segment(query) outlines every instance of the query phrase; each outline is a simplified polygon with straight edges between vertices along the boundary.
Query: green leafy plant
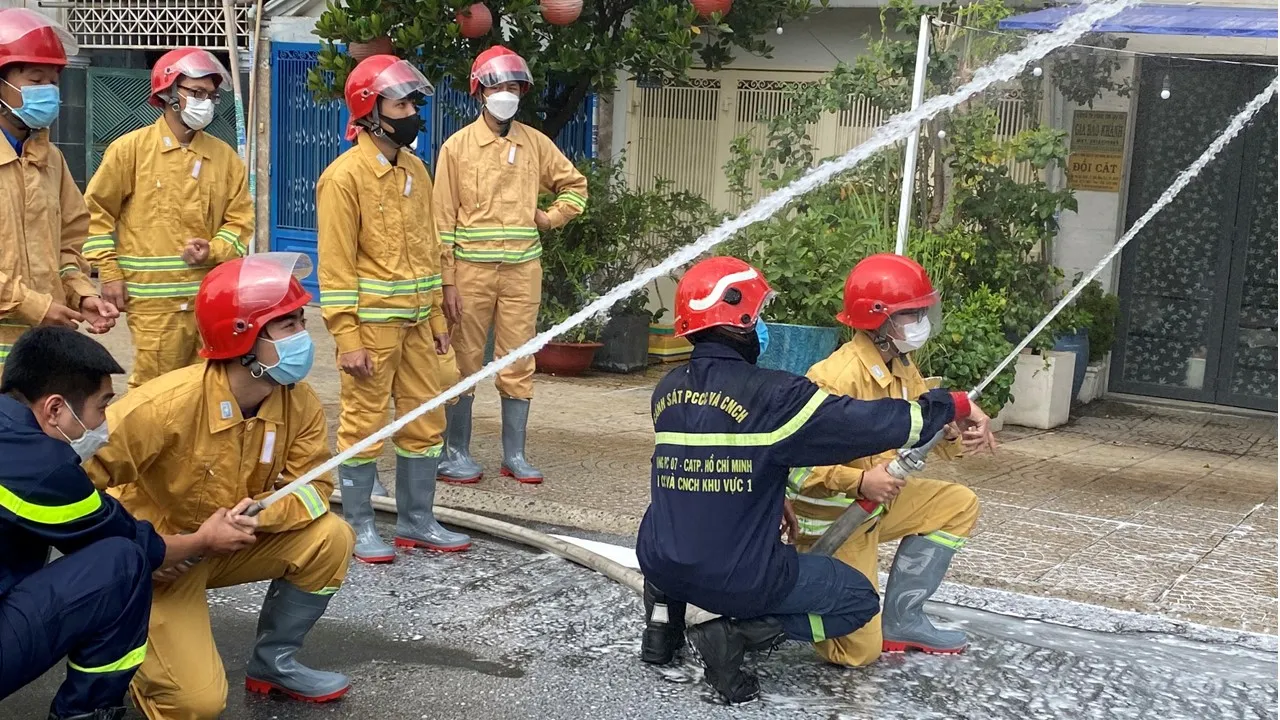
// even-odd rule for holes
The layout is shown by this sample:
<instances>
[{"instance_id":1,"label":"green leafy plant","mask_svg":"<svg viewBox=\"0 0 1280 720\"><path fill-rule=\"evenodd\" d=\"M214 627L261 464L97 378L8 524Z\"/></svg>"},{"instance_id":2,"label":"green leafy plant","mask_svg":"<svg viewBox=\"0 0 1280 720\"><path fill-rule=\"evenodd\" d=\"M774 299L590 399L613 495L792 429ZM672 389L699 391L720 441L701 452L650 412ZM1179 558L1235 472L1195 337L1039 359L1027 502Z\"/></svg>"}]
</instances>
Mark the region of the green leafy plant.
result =
<instances>
[{"instance_id":1,"label":"green leafy plant","mask_svg":"<svg viewBox=\"0 0 1280 720\"><path fill-rule=\"evenodd\" d=\"M671 184L661 180L650 190L632 190L620 164L593 158L578 164L588 182L588 203L585 212L563 227L543 234L543 309L540 313L540 327L544 330L598 297L598 290L616 287L695 239L721 218L703 199L689 192L673 190ZM639 291L610 308L609 315L648 315L646 291ZM599 326L585 335L599 338ZM543 197L544 206L552 198Z\"/></svg>"},{"instance_id":2,"label":"green leafy plant","mask_svg":"<svg viewBox=\"0 0 1280 720\"><path fill-rule=\"evenodd\" d=\"M946 301L941 330L914 356L923 375L943 377L943 387L974 388L1012 349L1014 345L1005 338L1003 316L1007 309L1007 299L983 284L961 298ZM987 412L994 415L1010 401L1014 372L1002 372L984 391L981 402Z\"/></svg>"},{"instance_id":3,"label":"green leafy plant","mask_svg":"<svg viewBox=\"0 0 1280 720\"><path fill-rule=\"evenodd\" d=\"M1086 325L1088 329L1090 350L1089 355L1089 363L1097 363L1103 360L1114 344L1120 309L1118 296L1104 291L1101 284L1095 280L1091 282L1082 290L1075 303L1081 310L1088 313L1089 321Z\"/></svg>"},{"instance_id":4,"label":"green leafy plant","mask_svg":"<svg viewBox=\"0 0 1280 720\"><path fill-rule=\"evenodd\" d=\"M813 9L810 0L736 0L727 15L700 19L691 3L666 0L588 0L575 23L557 27L544 21L538 0L485 0L494 20L488 34L471 40L462 36L456 19L458 10L470 6L474 0L331 0L316 24L316 32L324 41L318 65L309 76L309 85L320 99L340 98L342 85L356 62L337 48L340 43L367 42L376 37L390 36L398 55L416 64L433 83L449 79L454 88L467 88L472 59L487 46L503 43L527 59L537 87L546 91L523 101L518 118L554 138L576 113L583 99L592 91L608 95L615 90L619 71L662 81L681 81L695 65L716 70L732 60L736 51L768 57L773 49L763 38L778 24L803 17Z\"/></svg>"}]
</instances>

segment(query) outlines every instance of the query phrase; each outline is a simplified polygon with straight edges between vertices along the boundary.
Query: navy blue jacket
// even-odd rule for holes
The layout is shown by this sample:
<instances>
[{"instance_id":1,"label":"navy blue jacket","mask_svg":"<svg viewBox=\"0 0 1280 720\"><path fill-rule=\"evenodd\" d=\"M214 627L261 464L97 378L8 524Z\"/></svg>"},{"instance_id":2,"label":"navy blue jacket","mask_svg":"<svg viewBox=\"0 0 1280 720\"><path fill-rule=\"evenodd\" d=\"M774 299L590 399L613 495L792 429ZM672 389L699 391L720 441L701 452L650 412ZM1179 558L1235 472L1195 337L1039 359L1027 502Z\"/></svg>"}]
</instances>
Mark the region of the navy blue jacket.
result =
<instances>
[{"instance_id":1,"label":"navy blue jacket","mask_svg":"<svg viewBox=\"0 0 1280 720\"><path fill-rule=\"evenodd\" d=\"M134 540L145 552L153 571L161 568L166 550L165 544L149 522L136 520L113 498L97 490L80 465L80 459L67 443L44 434L32 413L24 404L8 396L0 396L0 570L0 598L8 593L13 586L45 565L52 546L65 555L105 538L122 537Z\"/></svg>"},{"instance_id":2,"label":"navy blue jacket","mask_svg":"<svg viewBox=\"0 0 1280 720\"><path fill-rule=\"evenodd\" d=\"M867 401L830 395L804 377L755 367L730 348L716 343L697 344L689 364L668 374L655 389L651 404L656 434L651 474L651 504L643 519L637 541L637 557L646 578L674 599L690 602L710 612L733 617L752 617L769 613L795 586L798 569L797 550L781 541L779 529L789 468L838 464L927 441L957 416L957 401L967 416L968 401L936 389L913 401L890 399Z\"/></svg>"}]
</instances>

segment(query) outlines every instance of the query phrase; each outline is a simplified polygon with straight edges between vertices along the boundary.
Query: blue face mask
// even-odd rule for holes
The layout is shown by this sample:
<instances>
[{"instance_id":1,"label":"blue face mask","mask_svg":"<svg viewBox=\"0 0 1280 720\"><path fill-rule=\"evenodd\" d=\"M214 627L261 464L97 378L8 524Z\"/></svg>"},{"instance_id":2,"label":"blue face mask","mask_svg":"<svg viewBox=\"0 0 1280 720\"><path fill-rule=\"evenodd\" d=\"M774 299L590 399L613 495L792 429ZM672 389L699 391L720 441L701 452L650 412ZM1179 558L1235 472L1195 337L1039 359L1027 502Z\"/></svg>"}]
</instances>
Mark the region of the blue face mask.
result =
<instances>
[{"instance_id":1,"label":"blue face mask","mask_svg":"<svg viewBox=\"0 0 1280 720\"><path fill-rule=\"evenodd\" d=\"M58 85L31 85L19 88L11 84L9 85L21 93L22 105L16 108L9 108L13 115L29 128L35 130L49 128L57 118L60 110L60 93Z\"/></svg>"},{"instance_id":2,"label":"blue face mask","mask_svg":"<svg viewBox=\"0 0 1280 720\"><path fill-rule=\"evenodd\" d=\"M273 366L264 367L266 374L281 385L292 385L304 379L312 367L315 354L314 344L308 332L304 330L281 340L267 340L275 346L279 361Z\"/></svg>"},{"instance_id":3,"label":"blue face mask","mask_svg":"<svg viewBox=\"0 0 1280 720\"><path fill-rule=\"evenodd\" d=\"M759 343L760 351L760 355L764 354L769 344L769 334L767 325L764 320L758 318L755 324L755 330Z\"/></svg>"}]
</instances>

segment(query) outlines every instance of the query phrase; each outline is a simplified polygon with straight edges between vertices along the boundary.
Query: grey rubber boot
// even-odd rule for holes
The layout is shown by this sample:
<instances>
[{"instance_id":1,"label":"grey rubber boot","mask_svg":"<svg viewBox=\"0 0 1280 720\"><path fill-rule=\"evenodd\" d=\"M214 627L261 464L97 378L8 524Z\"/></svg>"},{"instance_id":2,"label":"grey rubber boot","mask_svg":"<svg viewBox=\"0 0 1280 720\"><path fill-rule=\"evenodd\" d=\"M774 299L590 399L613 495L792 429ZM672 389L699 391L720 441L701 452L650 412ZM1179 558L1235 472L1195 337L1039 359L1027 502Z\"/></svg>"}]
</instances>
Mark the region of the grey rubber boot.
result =
<instances>
[{"instance_id":1,"label":"grey rubber boot","mask_svg":"<svg viewBox=\"0 0 1280 720\"><path fill-rule=\"evenodd\" d=\"M433 508L439 458L416 458L397 456L396 494L397 516L396 534L394 542L397 547L420 547L443 552L453 552L467 550L472 543L469 536L447 530L435 520Z\"/></svg>"},{"instance_id":2,"label":"grey rubber boot","mask_svg":"<svg viewBox=\"0 0 1280 720\"><path fill-rule=\"evenodd\" d=\"M543 474L529 463L525 456L526 435L530 401L504 397L501 399L503 460L501 474L526 484L537 484L542 482L544 478Z\"/></svg>"},{"instance_id":3,"label":"grey rubber boot","mask_svg":"<svg viewBox=\"0 0 1280 720\"><path fill-rule=\"evenodd\" d=\"M903 652L913 649L928 653L947 654L961 653L967 646L968 640L964 632L935 628L924 613L924 602L938 589L956 550L935 542L922 535L912 535L902 538L889 574L885 590L881 621L884 652Z\"/></svg>"},{"instance_id":4,"label":"grey rubber boot","mask_svg":"<svg viewBox=\"0 0 1280 720\"><path fill-rule=\"evenodd\" d=\"M325 611L332 595L306 592L282 579L275 579L269 586L259 618L256 644L246 670L246 689L251 693L268 694L275 690L297 700L320 703L338 699L350 689L349 679L343 674L312 669L296 661L294 655L302 646L305 637Z\"/></svg>"},{"instance_id":5,"label":"grey rubber boot","mask_svg":"<svg viewBox=\"0 0 1280 720\"><path fill-rule=\"evenodd\" d=\"M469 449L472 431L472 415L474 396L467 395L458 398L455 404L446 406L445 446L442 459L438 471L438 479L449 483L470 484L479 482L483 477L483 468L471 457Z\"/></svg>"},{"instance_id":6,"label":"grey rubber boot","mask_svg":"<svg viewBox=\"0 0 1280 720\"><path fill-rule=\"evenodd\" d=\"M395 549L384 543L378 534L374 519L375 515L371 503L371 492L377 480L377 468L375 462L354 466L340 465L339 476L342 498L343 516L355 531L354 557L362 562L374 564L392 562L395 558Z\"/></svg>"},{"instance_id":7,"label":"grey rubber boot","mask_svg":"<svg viewBox=\"0 0 1280 720\"><path fill-rule=\"evenodd\" d=\"M381 482L380 478L376 478L372 489L371 496L376 497L390 497L388 492Z\"/></svg>"}]
</instances>

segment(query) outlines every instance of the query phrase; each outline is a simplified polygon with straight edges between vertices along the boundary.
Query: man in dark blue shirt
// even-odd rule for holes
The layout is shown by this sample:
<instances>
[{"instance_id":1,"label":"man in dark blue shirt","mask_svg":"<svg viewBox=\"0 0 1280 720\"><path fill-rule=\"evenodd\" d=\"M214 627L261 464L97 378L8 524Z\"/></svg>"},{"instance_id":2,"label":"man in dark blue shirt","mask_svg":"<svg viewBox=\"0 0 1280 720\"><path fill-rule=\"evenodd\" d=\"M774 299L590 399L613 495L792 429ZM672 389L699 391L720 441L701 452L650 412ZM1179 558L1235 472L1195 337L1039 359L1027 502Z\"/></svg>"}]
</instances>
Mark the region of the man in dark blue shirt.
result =
<instances>
[{"instance_id":1,"label":"man in dark blue shirt","mask_svg":"<svg viewBox=\"0 0 1280 720\"><path fill-rule=\"evenodd\" d=\"M656 435L651 478L651 504L640 526L636 552L646 579L646 609L650 616L642 656L648 661L669 660L677 648L685 602L723 617L688 628L687 636L704 663L707 681L730 703L751 701L760 693L756 678L741 669L745 651L769 647L786 637L811 643L852 633L880 612L876 590L860 572L828 556L802 555L779 538L789 468L836 464L892 449L919 446L956 419L988 432L989 418L963 394L934 389L914 401L892 400L861 401L826 393L804 377L756 367L764 327L758 316L773 292L758 271L738 259L719 257L702 261L687 272L677 287L675 334L690 337L695 346L690 363L666 375L653 394L652 407Z\"/></svg>"},{"instance_id":2,"label":"man in dark blue shirt","mask_svg":"<svg viewBox=\"0 0 1280 720\"><path fill-rule=\"evenodd\" d=\"M96 490L79 464L107 440L105 409L113 395L111 375L124 372L104 347L90 338L68 328L48 326L29 330L14 343L0 380L0 566L0 700L19 689L67 657L67 677L51 705L50 719L109 719L124 717L123 698L129 682L145 656L153 573L203 553L226 553L254 542L224 511L189 536L159 536L150 523L134 520L116 500ZM52 547L64 556L46 565Z\"/></svg>"}]
</instances>

